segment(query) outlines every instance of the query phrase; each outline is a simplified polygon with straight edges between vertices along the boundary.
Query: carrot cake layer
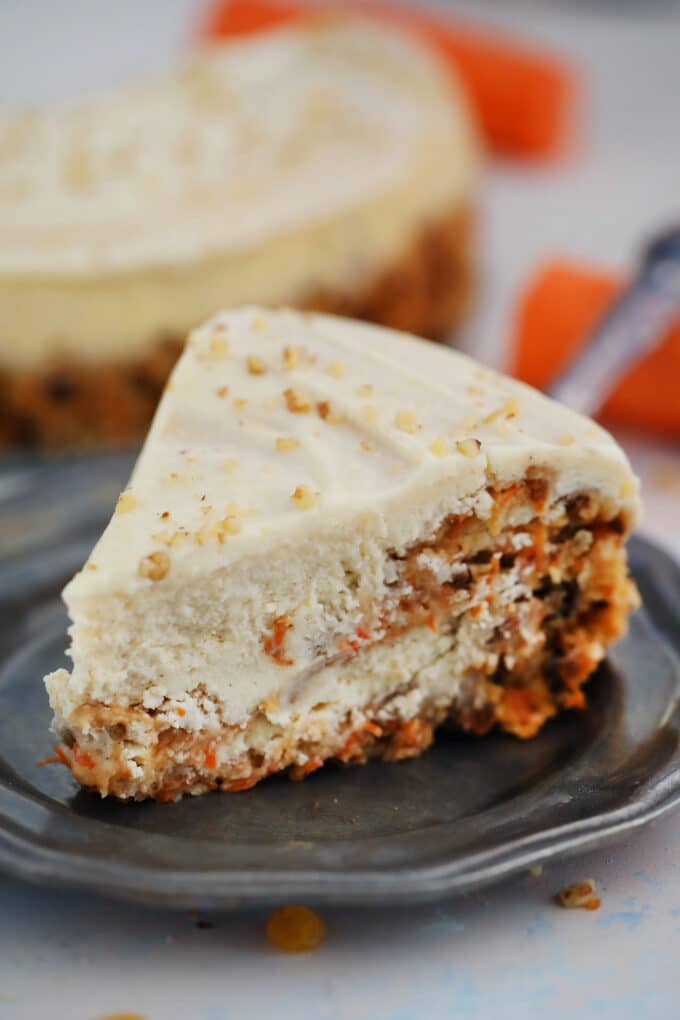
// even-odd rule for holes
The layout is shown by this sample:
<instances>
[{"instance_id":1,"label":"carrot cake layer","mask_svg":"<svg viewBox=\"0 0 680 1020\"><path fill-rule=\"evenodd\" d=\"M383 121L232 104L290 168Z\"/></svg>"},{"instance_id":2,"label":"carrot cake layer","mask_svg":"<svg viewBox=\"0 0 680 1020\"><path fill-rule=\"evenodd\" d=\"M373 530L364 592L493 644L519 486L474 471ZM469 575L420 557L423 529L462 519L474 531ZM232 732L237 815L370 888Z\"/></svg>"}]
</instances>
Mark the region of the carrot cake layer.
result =
<instances>
[{"instance_id":1,"label":"carrot cake layer","mask_svg":"<svg viewBox=\"0 0 680 1020\"><path fill-rule=\"evenodd\" d=\"M637 596L627 573L624 542L637 516L637 485L621 450L599 426L452 351L388 330L318 314L248 308L221 314L193 333L166 390L142 454L109 525L85 566L64 591L71 618L72 672L61 669L46 678L62 755L79 781L107 796L167 800L216 788L238 792L281 768L297 779L331 759L404 758L421 752L444 721L479 735L497 726L520 737L532 737L556 711L584 706L583 684L624 628Z\"/></svg>"},{"instance_id":2,"label":"carrot cake layer","mask_svg":"<svg viewBox=\"0 0 680 1020\"><path fill-rule=\"evenodd\" d=\"M220 309L244 304L315 306L441 337L459 321L468 294L471 269L469 217L477 201L479 150L463 94L429 48L398 31L365 19L324 16L249 39L234 40L200 53L176 73L106 96L36 111L0 114L0 445L122 439L143 433L158 387L146 379L173 361L165 355L194 325ZM104 415L97 416L99 377L105 386Z\"/></svg>"}]
</instances>

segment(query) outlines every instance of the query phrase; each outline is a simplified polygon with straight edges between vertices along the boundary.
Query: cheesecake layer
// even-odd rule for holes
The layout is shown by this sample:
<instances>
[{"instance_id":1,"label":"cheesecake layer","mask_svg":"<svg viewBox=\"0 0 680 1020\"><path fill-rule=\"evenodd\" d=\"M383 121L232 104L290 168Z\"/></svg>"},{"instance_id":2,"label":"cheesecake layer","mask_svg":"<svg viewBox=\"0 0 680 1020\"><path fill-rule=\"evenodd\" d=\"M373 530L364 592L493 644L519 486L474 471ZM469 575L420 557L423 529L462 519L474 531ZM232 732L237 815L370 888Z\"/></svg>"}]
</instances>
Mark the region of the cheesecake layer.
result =
<instances>
[{"instance_id":1,"label":"cheesecake layer","mask_svg":"<svg viewBox=\"0 0 680 1020\"><path fill-rule=\"evenodd\" d=\"M423 748L433 727L447 718L477 732L498 724L521 736L531 736L558 708L582 705L581 685L622 629L636 598L626 574L623 544L637 514L637 486L622 452L600 427L453 352L388 330L321 315L248 309L221 315L193 334L168 386L139 462L109 526L85 566L64 592L70 614L73 668L47 677L51 703L77 779L107 795L168 798L221 785L236 790L277 769L380 753L396 756Z\"/></svg>"},{"instance_id":2,"label":"cheesecake layer","mask_svg":"<svg viewBox=\"0 0 680 1020\"><path fill-rule=\"evenodd\" d=\"M427 226L474 204L478 177L478 150L464 98L429 50L400 33L368 21L321 18L311 23L232 43L200 55L178 73L107 97L25 114L1 114L0 127L0 372L23 372L75 362L103 366L136 364L150 354L163 336L179 337L217 309L250 302L270 305L303 303L315 294L352 300L408 255ZM454 320L440 314L444 328Z\"/></svg>"},{"instance_id":3,"label":"cheesecake layer","mask_svg":"<svg viewBox=\"0 0 680 1020\"><path fill-rule=\"evenodd\" d=\"M79 447L91 445L123 446L140 439L150 424L165 383L182 349L184 336L160 336L144 356L130 362L90 363L71 358L40 369L0 372L0 447ZM463 320L473 295L475 276L472 213L456 209L425 227L408 250L376 279L365 281L353 292L323 291L301 295L298 303L306 308L345 315L439 339Z\"/></svg>"}]
</instances>

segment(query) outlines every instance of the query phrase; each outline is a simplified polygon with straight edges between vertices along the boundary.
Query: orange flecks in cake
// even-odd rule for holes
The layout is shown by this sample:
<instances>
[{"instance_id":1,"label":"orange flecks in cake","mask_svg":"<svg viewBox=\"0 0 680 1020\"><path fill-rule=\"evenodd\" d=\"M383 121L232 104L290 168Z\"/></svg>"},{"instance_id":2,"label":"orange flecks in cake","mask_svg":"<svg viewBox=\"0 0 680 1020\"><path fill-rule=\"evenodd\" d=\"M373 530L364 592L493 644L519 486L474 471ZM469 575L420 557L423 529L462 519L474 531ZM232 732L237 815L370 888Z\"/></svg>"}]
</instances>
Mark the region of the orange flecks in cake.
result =
<instances>
[{"instance_id":1,"label":"orange flecks in cake","mask_svg":"<svg viewBox=\"0 0 680 1020\"><path fill-rule=\"evenodd\" d=\"M89 769L94 769L96 764L93 758L86 752L81 749L77 743L75 743L72 748L72 758L75 763L80 766Z\"/></svg>"},{"instance_id":2,"label":"orange flecks in cake","mask_svg":"<svg viewBox=\"0 0 680 1020\"><path fill-rule=\"evenodd\" d=\"M437 634L438 628L436 618L434 613L431 613L427 619L426 623L430 630Z\"/></svg>"},{"instance_id":3,"label":"orange flecks in cake","mask_svg":"<svg viewBox=\"0 0 680 1020\"><path fill-rule=\"evenodd\" d=\"M186 715L186 710L181 706L177 706L175 711L178 716L183 717Z\"/></svg>"},{"instance_id":4,"label":"orange flecks in cake","mask_svg":"<svg viewBox=\"0 0 680 1020\"><path fill-rule=\"evenodd\" d=\"M159 581L165 578L169 572L171 563L169 555L165 552L161 550L148 555L141 560L138 565L138 574L142 577L154 581Z\"/></svg>"},{"instance_id":5,"label":"orange flecks in cake","mask_svg":"<svg viewBox=\"0 0 680 1020\"><path fill-rule=\"evenodd\" d=\"M293 781L301 781L308 775L322 767L324 763L324 759L320 755L316 755L309 758L304 764L294 766L288 771L289 778Z\"/></svg>"},{"instance_id":6,"label":"orange flecks in cake","mask_svg":"<svg viewBox=\"0 0 680 1020\"><path fill-rule=\"evenodd\" d=\"M205 767L210 770L215 770L217 766L217 749L214 741L210 741L205 750L204 761Z\"/></svg>"},{"instance_id":7,"label":"orange flecks in cake","mask_svg":"<svg viewBox=\"0 0 680 1020\"><path fill-rule=\"evenodd\" d=\"M366 720L351 732L342 748L336 755L339 760L344 761L351 759L356 750L363 742L363 737L368 734L377 738L383 736L383 730L379 725L370 720Z\"/></svg>"},{"instance_id":8,"label":"orange flecks in cake","mask_svg":"<svg viewBox=\"0 0 680 1020\"><path fill-rule=\"evenodd\" d=\"M251 788L258 782L261 777L256 773L251 774L253 775L235 780L228 784L223 786L222 790L226 792L233 793L242 792Z\"/></svg>"},{"instance_id":9,"label":"orange flecks in cake","mask_svg":"<svg viewBox=\"0 0 680 1020\"><path fill-rule=\"evenodd\" d=\"M284 645L287 632L293 625L285 615L281 615L274 620L270 633L263 637L262 642L265 653L273 659L279 666L289 666L293 664L293 660L286 657L284 651Z\"/></svg>"},{"instance_id":10,"label":"orange flecks in cake","mask_svg":"<svg viewBox=\"0 0 680 1020\"><path fill-rule=\"evenodd\" d=\"M137 502L133 493L129 491L125 491L120 494L116 505L115 512L119 514L124 514L133 511L137 506Z\"/></svg>"},{"instance_id":11,"label":"orange flecks in cake","mask_svg":"<svg viewBox=\"0 0 680 1020\"><path fill-rule=\"evenodd\" d=\"M325 927L321 918L308 907L301 905L288 905L280 908L272 913L267 923L266 930L267 937L271 944L284 952L295 953L310 951L318 947L324 939L325 933Z\"/></svg>"},{"instance_id":12,"label":"orange flecks in cake","mask_svg":"<svg viewBox=\"0 0 680 1020\"><path fill-rule=\"evenodd\" d=\"M295 414L306 414L310 412L311 408L311 403L303 397L292 388L289 388L284 391L283 395L288 411Z\"/></svg>"},{"instance_id":13,"label":"orange flecks in cake","mask_svg":"<svg viewBox=\"0 0 680 1020\"><path fill-rule=\"evenodd\" d=\"M596 886L594 880L590 879L586 879L573 884L560 892L559 899L561 905L568 909L576 909L597 910L601 905L601 901L596 895Z\"/></svg>"}]
</instances>

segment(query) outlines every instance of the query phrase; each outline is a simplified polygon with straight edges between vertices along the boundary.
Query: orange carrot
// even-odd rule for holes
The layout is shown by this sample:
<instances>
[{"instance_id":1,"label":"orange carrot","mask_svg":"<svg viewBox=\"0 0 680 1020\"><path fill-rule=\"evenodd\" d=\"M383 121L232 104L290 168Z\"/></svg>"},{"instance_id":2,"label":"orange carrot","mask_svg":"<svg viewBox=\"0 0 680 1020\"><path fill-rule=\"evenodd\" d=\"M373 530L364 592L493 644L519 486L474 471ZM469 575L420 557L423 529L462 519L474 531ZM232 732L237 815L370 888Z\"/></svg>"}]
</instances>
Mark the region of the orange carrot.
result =
<instances>
[{"instance_id":1,"label":"orange carrot","mask_svg":"<svg viewBox=\"0 0 680 1020\"><path fill-rule=\"evenodd\" d=\"M520 297L514 325L510 370L517 377L535 386L546 387L575 356L624 284L614 275L573 262L557 260L544 264L533 277ZM600 416L604 421L619 422L656 432L669 440L680 437L680 402L677 397L680 374L680 316L677 323L669 332L659 347L641 359L618 383L603 407Z\"/></svg>"},{"instance_id":2,"label":"orange carrot","mask_svg":"<svg viewBox=\"0 0 680 1020\"><path fill-rule=\"evenodd\" d=\"M74 743L72 750L72 758L75 763L80 766L89 769L95 769L95 761L89 754L89 753L80 749L78 744Z\"/></svg>"},{"instance_id":3,"label":"orange carrot","mask_svg":"<svg viewBox=\"0 0 680 1020\"><path fill-rule=\"evenodd\" d=\"M532 159L550 158L562 152L567 144L578 85L577 74L563 59L509 38L494 30L464 25L413 9L398 8L379 1L353 0L349 3L337 3L334 10L378 16L419 35L434 49L462 80L467 90L489 149L500 155ZM239 36L283 26L319 10L303 0L217 0L199 28L199 39L211 39Z\"/></svg>"},{"instance_id":4,"label":"orange carrot","mask_svg":"<svg viewBox=\"0 0 680 1020\"><path fill-rule=\"evenodd\" d=\"M204 758L205 767L210 770L215 770L217 766L217 759L216 746L213 740L211 741L206 748Z\"/></svg>"}]
</instances>

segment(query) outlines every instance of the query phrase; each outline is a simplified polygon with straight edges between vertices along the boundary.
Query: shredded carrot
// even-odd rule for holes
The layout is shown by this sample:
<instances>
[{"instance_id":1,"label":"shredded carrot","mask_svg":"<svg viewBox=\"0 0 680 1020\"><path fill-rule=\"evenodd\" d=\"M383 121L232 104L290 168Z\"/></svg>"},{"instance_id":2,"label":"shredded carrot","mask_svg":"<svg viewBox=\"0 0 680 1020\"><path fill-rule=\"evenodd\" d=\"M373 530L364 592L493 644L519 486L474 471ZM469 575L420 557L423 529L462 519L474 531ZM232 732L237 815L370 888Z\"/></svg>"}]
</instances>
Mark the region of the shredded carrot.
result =
<instances>
[{"instance_id":1,"label":"shredded carrot","mask_svg":"<svg viewBox=\"0 0 680 1020\"><path fill-rule=\"evenodd\" d=\"M371 636L369 632L362 625L358 625L356 629L356 635L360 640L365 641L369 641Z\"/></svg>"},{"instance_id":2,"label":"shredded carrot","mask_svg":"<svg viewBox=\"0 0 680 1020\"><path fill-rule=\"evenodd\" d=\"M524 44L515 39L481 27L474 28L411 8L398 8L386 2L354 0L348 3L337 3L334 9L383 18L419 36L435 50L443 61L464 84L489 148L502 155L533 159L551 158L566 149L579 87L578 74L562 58ZM310 2L283 0L217 0L199 28L199 38L208 39L240 36L285 26L295 20L319 12Z\"/></svg>"},{"instance_id":3,"label":"shredded carrot","mask_svg":"<svg viewBox=\"0 0 680 1020\"><path fill-rule=\"evenodd\" d=\"M427 619L426 624L434 633L438 633L438 628L436 618L434 613L431 613Z\"/></svg>"},{"instance_id":4,"label":"shredded carrot","mask_svg":"<svg viewBox=\"0 0 680 1020\"><path fill-rule=\"evenodd\" d=\"M75 763L80 766L89 769L94 769L96 763L89 753L80 749L78 744L74 743L72 750L72 758Z\"/></svg>"},{"instance_id":5,"label":"shredded carrot","mask_svg":"<svg viewBox=\"0 0 680 1020\"><path fill-rule=\"evenodd\" d=\"M184 717L186 714L186 710L181 706L177 706L176 710L176 714L181 717Z\"/></svg>"},{"instance_id":6,"label":"shredded carrot","mask_svg":"<svg viewBox=\"0 0 680 1020\"><path fill-rule=\"evenodd\" d=\"M349 736L337 756L340 760L344 760L345 758L350 756L354 748L360 741L364 734L368 733L373 736L378 737L383 736L383 729L377 724L367 719L355 729Z\"/></svg>"},{"instance_id":7,"label":"shredded carrot","mask_svg":"<svg viewBox=\"0 0 680 1020\"><path fill-rule=\"evenodd\" d=\"M259 777L255 775L250 776L242 779L236 780L221 789L231 793L242 792L254 786L258 781Z\"/></svg>"},{"instance_id":8,"label":"shredded carrot","mask_svg":"<svg viewBox=\"0 0 680 1020\"><path fill-rule=\"evenodd\" d=\"M211 770L215 770L217 766L217 757L216 746L213 740L208 745L205 752L204 759L205 767Z\"/></svg>"},{"instance_id":9,"label":"shredded carrot","mask_svg":"<svg viewBox=\"0 0 680 1020\"><path fill-rule=\"evenodd\" d=\"M307 774L317 770L323 766L324 760L322 757L317 755L310 758L302 767L302 771Z\"/></svg>"},{"instance_id":10,"label":"shredded carrot","mask_svg":"<svg viewBox=\"0 0 680 1020\"><path fill-rule=\"evenodd\" d=\"M547 559L546 554L547 531L545 523L539 520L534 520L530 526L530 530L532 537L536 567L539 572L545 571Z\"/></svg>"},{"instance_id":11,"label":"shredded carrot","mask_svg":"<svg viewBox=\"0 0 680 1020\"><path fill-rule=\"evenodd\" d=\"M284 614L274 620L270 634L265 635L262 640L264 651L268 655L280 666L289 666L293 664L293 660L286 657L284 650L284 644L287 632L293 625Z\"/></svg>"},{"instance_id":12,"label":"shredded carrot","mask_svg":"<svg viewBox=\"0 0 680 1020\"><path fill-rule=\"evenodd\" d=\"M63 751L60 747L54 747L54 755L46 757L41 760L37 763L36 767L42 767L48 764L60 764L65 765L68 767L70 763L69 763L68 759Z\"/></svg>"}]
</instances>

